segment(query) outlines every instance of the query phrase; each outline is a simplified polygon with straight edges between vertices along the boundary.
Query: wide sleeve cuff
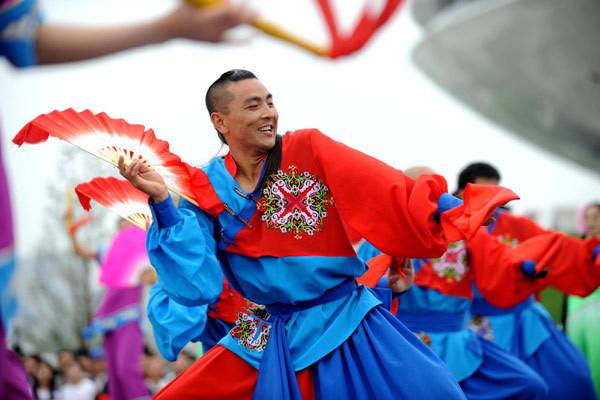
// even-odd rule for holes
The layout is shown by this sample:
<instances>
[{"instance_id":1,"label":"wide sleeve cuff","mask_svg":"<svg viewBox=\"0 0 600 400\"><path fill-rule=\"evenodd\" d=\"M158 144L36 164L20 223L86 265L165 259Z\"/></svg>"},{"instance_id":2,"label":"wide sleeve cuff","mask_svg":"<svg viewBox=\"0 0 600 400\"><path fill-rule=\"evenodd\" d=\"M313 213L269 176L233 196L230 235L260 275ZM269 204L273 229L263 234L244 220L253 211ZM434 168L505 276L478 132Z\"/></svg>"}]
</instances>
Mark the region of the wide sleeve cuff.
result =
<instances>
[{"instance_id":1,"label":"wide sleeve cuff","mask_svg":"<svg viewBox=\"0 0 600 400\"><path fill-rule=\"evenodd\" d=\"M151 197L149 198L148 202L153 217L155 221L157 221L159 227L167 228L176 224L182 219L172 199L170 193L167 198L161 202L155 203Z\"/></svg>"}]
</instances>

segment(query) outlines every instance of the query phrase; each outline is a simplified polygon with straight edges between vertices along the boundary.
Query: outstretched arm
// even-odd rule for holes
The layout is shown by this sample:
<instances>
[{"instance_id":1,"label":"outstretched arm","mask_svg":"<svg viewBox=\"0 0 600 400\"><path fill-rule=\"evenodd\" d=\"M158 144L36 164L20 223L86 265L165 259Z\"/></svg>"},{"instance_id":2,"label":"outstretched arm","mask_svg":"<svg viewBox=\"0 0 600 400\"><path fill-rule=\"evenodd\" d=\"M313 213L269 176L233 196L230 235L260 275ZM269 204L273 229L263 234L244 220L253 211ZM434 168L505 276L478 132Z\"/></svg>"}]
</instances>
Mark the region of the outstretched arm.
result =
<instances>
[{"instance_id":1,"label":"outstretched arm","mask_svg":"<svg viewBox=\"0 0 600 400\"><path fill-rule=\"evenodd\" d=\"M467 245L477 287L485 298L495 306L504 308L514 306L534 293L542 290L548 286L553 286L565 293L584 296L594 291L600 283L600 263L596 263L595 248L600 244L600 240L591 240L585 241L556 232L550 232L535 236L520 243L514 248L509 244L502 242L482 229Z\"/></svg>"},{"instance_id":2,"label":"outstretched arm","mask_svg":"<svg viewBox=\"0 0 600 400\"><path fill-rule=\"evenodd\" d=\"M379 250L394 257L407 258L419 258L440 257L446 250L449 242L471 237L493 212L496 207L516 198L515 194L505 188L485 185L469 185L464 204L448 193L446 181L439 175L422 175L415 181L400 171L376 159L333 140L315 130L309 130L313 157L335 201L336 208L342 220Z\"/></svg>"},{"instance_id":3,"label":"outstretched arm","mask_svg":"<svg viewBox=\"0 0 600 400\"><path fill-rule=\"evenodd\" d=\"M39 64L46 64L76 61L88 59L147 45L161 43L174 38L182 38L200 41L215 42L223 41L223 35L225 31L238 25L252 22L257 16L243 5L234 5L224 1L220 5L203 8L195 7L184 3L168 14L151 21L123 26L101 27L71 26L52 24L44 24L38 28L36 39L36 47Z\"/></svg>"}]
</instances>

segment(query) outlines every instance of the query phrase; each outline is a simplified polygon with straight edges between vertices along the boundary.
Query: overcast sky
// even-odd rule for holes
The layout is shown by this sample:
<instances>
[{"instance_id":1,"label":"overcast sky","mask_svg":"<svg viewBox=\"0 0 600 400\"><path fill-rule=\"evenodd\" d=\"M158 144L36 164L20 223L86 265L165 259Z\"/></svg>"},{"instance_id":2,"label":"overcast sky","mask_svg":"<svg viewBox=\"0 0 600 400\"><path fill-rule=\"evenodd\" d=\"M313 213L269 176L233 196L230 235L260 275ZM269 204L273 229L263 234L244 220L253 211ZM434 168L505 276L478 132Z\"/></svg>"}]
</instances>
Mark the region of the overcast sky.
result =
<instances>
[{"instance_id":1,"label":"overcast sky","mask_svg":"<svg viewBox=\"0 0 600 400\"><path fill-rule=\"evenodd\" d=\"M334 61L317 57L247 29L234 32L235 39L244 39L244 43L219 46L177 41L86 62L17 71L0 59L0 111L3 151L11 185L18 251L23 252L42 235L35 230L41 214L44 181L55 176L56 154L65 143L54 139L42 144L18 148L10 142L21 127L40 114L71 107L78 110L89 109L153 128L159 138L169 141L172 150L188 162L199 164L207 162L220 148L203 105L206 88L223 72L234 67L253 70L273 94L280 116L279 133L300 128L317 128L332 137L401 169L416 165L429 165L447 178L451 191L455 188L457 175L462 167L473 160L487 160L502 170L502 184L514 190L522 199L512 205L518 213L538 209L543 213L553 208L575 206L583 202L600 198L600 175L538 148L498 126L493 125L456 101L424 76L412 63L410 55L424 31L413 21L408 3L363 50L350 57ZM163 12L177 4L170 0L53 0L39 1L47 22L107 24L147 19ZM311 0L263 0L252 2L267 18L317 42L326 42L324 26ZM361 1L335 1L343 22L350 23Z\"/></svg>"}]
</instances>

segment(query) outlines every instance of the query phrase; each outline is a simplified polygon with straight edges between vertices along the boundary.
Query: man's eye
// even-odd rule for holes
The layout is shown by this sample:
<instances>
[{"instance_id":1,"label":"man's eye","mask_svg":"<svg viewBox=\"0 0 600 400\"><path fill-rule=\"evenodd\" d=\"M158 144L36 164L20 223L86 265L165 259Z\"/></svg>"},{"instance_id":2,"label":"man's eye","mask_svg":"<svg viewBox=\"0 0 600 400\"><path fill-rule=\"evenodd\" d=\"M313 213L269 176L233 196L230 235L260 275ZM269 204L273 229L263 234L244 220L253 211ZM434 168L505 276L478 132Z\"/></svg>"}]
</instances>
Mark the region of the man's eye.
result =
<instances>
[{"instance_id":1,"label":"man's eye","mask_svg":"<svg viewBox=\"0 0 600 400\"><path fill-rule=\"evenodd\" d=\"M246 108L250 109L255 109L259 106L255 105L251 105Z\"/></svg>"}]
</instances>

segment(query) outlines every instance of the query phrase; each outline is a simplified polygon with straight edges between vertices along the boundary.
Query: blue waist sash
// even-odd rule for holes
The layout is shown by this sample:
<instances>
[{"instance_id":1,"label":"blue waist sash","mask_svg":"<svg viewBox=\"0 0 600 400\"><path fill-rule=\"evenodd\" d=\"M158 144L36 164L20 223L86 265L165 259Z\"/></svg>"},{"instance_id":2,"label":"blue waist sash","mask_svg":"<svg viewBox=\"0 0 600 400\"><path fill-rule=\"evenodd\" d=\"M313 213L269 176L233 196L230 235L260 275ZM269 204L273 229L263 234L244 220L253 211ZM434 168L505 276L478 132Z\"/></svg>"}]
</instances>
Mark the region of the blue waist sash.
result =
<instances>
[{"instance_id":1,"label":"blue waist sash","mask_svg":"<svg viewBox=\"0 0 600 400\"><path fill-rule=\"evenodd\" d=\"M269 319L272 325L267 344L261 359L253 400L270 399L302 400L293 364L289 350L285 328L285 324L292 314L319 305L331 302L347 296L358 288L355 279L350 279L327 291L321 296L315 299L295 304L278 303L266 306L266 311L270 314Z\"/></svg>"},{"instance_id":2,"label":"blue waist sash","mask_svg":"<svg viewBox=\"0 0 600 400\"><path fill-rule=\"evenodd\" d=\"M411 312L399 310L396 314L396 317L410 330L414 332L451 332L460 331L466 328L469 320L469 316L467 311L451 313L447 312Z\"/></svg>"},{"instance_id":3,"label":"blue waist sash","mask_svg":"<svg viewBox=\"0 0 600 400\"><path fill-rule=\"evenodd\" d=\"M476 299L473 303L471 307L471 315L492 316L512 314L517 314L530 307L533 306L534 302L533 295L523 302L513 307L505 309L495 307L483 299Z\"/></svg>"},{"instance_id":4,"label":"blue waist sash","mask_svg":"<svg viewBox=\"0 0 600 400\"><path fill-rule=\"evenodd\" d=\"M102 334L116 330L130 323L139 321L141 318L141 311L139 305L135 304L127 307L114 313L102 316L102 317L94 319L88 326L81 331L81 336L85 339L91 339L97 334Z\"/></svg>"}]
</instances>

